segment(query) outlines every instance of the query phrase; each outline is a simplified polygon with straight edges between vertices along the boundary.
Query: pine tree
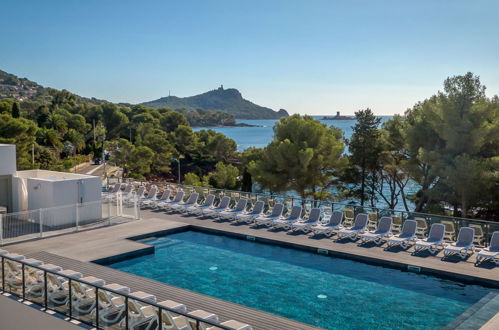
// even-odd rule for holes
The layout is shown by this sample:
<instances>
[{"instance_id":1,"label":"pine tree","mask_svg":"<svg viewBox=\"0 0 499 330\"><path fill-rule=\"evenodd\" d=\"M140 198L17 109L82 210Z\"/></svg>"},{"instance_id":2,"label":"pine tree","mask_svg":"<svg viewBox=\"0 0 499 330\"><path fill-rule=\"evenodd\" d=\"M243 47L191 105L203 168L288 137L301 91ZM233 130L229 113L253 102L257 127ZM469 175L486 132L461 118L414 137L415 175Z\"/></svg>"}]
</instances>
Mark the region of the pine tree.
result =
<instances>
[{"instance_id":1,"label":"pine tree","mask_svg":"<svg viewBox=\"0 0 499 330\"><path fill-rule=\"evenodd\" d=\"M19 118L20 116L20 108L18 103L16 102L15 101L12 105L12 108L11 113L13 118Z\"/></svg>"},{"instance_id":2,"label":"pine tree","mask_svg":"<svg viewBox=\"0 0 499 330\"><path fill-rule=\"evenodd\" d=\"M380 123L381 119L376 117L372 111L368 108L365 110L361 110L355 113L356 123L353 127L353 133L348 144L350 155L349 157L351 166L346 175L348 177L346 180L353 188L350 189L349 194L360 199L360 203L363 207L366 199L370 199L372 207L376 199L375 186L377 184L376 173L379 167L378 160L381 152L380 145L380 131L378 127Z\"/></svg>"}]
</instances>

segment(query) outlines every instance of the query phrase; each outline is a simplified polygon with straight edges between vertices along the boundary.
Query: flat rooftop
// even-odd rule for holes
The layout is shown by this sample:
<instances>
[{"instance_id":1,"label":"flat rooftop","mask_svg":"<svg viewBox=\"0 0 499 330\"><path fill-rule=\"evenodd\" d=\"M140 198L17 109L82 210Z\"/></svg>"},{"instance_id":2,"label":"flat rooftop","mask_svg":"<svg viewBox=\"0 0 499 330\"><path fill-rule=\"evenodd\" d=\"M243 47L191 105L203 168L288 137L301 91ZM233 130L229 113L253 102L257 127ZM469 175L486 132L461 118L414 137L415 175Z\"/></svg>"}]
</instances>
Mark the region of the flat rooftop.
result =
<instances>
[{"instance_id":1,"label":"flat rooftop","mask_svg":"<svg viewBox=\"0 0 499 330\"><path fill-rule=\"evenodd\" d=\"M437 256L425 255L412 255L411 251L397 250L387 251L379 247L359 246L354 242L339 243L325 237L314 238L304 234L290 234L284 231L272 231L265 227L253 228L244 224L238 225L176 214L167 214L161 211L142 211L140 220L102 228L5 246L9 251L26 255L84 273L105 279L109 283L116 282L129 287L134 291L140 290L154 294L160 299L169 299L186 304L189 310L202 309L218 314L222 320L235 319L250 324L256 329L313 329L314 327L305 324L225 301L161 283L92 263L96 260L113 260L118 256L130 258L134 254L152 253L154 248L129 238L153 236L152 234L173 232L194 229L236 236L244 239L248 236L252 236L258 241L282 245L316 252L321 249L330 255L375 264L407 270L409 266L419 268L421 272L438 276L448 277L457 280L499 288L499 267L492 265L475 266L475 255L464 261L452 259L443 260L441 251Z\"/></svg>"},{"instance_id":2,"label":"flat rooftop","mask_svg":"<svg viewBox=\"0 0 499 330\"><path fill-rule=\"evenodd\" d=\"M74 180L90 178L94 176L65 172L59 172L55 171L43 170L35 169L37 170L31 170L17 171L15 176L22 178L26 178L42 180L51 181L59 181Z\"/></svg>"}]
</instances>

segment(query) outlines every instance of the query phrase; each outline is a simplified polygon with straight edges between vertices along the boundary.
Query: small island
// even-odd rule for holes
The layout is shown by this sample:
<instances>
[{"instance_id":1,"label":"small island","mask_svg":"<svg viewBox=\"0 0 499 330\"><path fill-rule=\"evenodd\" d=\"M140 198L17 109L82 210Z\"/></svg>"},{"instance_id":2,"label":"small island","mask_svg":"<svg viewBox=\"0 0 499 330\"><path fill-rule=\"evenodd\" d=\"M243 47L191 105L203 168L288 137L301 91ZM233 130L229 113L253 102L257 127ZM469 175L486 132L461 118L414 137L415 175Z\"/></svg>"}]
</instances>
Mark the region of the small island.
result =
<instances>
[{"instance_id":1,"label":"small island","mask_svg":"<svg viewBox=\"0 0 499 330\"><path fill-rule=\"evenodd\" d=\"M338 110L336 116L325 116L321 119L324 120L355 120L355 117L353 116L342 116Z\"/></svg>"}]
</instances>

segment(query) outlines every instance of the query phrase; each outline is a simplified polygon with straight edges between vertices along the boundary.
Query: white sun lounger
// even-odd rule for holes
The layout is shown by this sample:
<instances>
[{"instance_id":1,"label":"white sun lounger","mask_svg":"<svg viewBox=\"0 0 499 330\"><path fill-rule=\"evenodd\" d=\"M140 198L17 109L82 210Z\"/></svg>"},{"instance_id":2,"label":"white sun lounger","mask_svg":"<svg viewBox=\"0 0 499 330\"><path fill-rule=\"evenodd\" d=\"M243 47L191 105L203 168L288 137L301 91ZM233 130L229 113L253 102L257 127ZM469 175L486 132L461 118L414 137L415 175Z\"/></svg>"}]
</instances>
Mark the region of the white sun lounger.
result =
<instances>
[{"instance_id":1,"label":"white sun lounger","mask_svg":"<svg viewBox=\"0 0 499 330\"><path fill-rule=\"evenodd\" d=\"M210 194L208 195L207 195L202 205L193 205L187 208L186 209L186 213L195 215L199 215L203 213L203 211L208 209L213 208L214 200L215 200L215 196L214 194Z\"/></svg>"},{"instance_id":2,"label":"white sun lounger","mask_svg":"<svg viewBox=\"0 0 499 330\"><path fill-rule=\"evenodd\" d=\"M192 192L187 201L185 202L182 201L173 205L171 205L170 209L173 211L183 212L187 207L192 206L196 204L199 196L199 193L197 192Z\"/></svg>"},{"instance_id":3,"label":"white sun lounger","mask_svg":"<svg viewBox=\"0 0 499 330\"><path fill-rule=\"evenodd\" d=\"M218 220L229 219L229 220L233 220L236 216L245 212L248 200L245 198L240 198L234 209L219 212L217 215Z\"/></svg>"},{"instance_id":4,"label":"white sun lounger","mask_svg":"<svg viewBox=\"0 0 499 330\"><path fill-rule=\"evenodd\" d=\"M149 206L157 200L157 192L158 190L156 186L153 186L148 192L146 197L139 199L139 202L141 206Z\"/></svg>"},{"instance_id":5,"label":"white sun lounger","mask_svg":"<svg viewBox=\"0 0 499 330\"><path fill-rule=\"evenodd\" d=\"M102 200L103 198L106 202L107 201L113 197L111 196L113 196L120 191L122 185L120 184L122 183L115 183L115 184L109 191L101 193Z\"/></svg>"},{"instance_id":6,"label":"white sun lounger","mask_svg":"<svg viewBox=\"0 0 499 330\"><path fill-rule=\"evenodd\" d=\"M53 274L47 274L48 296L49 303L58 306L64 305L68 302L69 296L69 289L67 277L76 278L81 278L84 276L80 273L69 269L58 271L58 274L64 275L64 277Z\"/></svg>"},{"instance_id":7,"label":"white sun lounger","mask_svg":"<svg viewBox=\"0 0 499 330\"><path fill-rule=\"evenodd\" d=\"M77 281L71 281L72 295L72 303L73 313L80 315L86 315L94 311L96 306L96 299L95 290L93 287ZM91 276L90 276L80 278L80 280L87 282L92 285L101 286L105 285L105 280Z\"/></svg>"},{"instance_id":8,"label":"white sun lounger","mask_svg":"<svg viewBox=\"0 0 499 330\"><path fill-rule=\"evenodd\" d=\"M495 231L492 235L489 245L487 248L485 248L478 252L477 257L477 264L487 260L489 260L493 262L497 265L499 265L499 231Z\"/></svg>"},{"instance_id":9,"label":"white sun lounger","mask_svg":"<svg viewBox=\"0 0 499 330\"><path fill-rule=\"evenodd\" d=\"M226 321L219 324L230 328L236 330L251 330L253 329L251 325L247 324L234 320L230 320ZM215 326L211 327L206 328L206 330L216 330L220 329L219 327Z\"/></svg>"},{"instance_id":10,"label":"white sun lounger","mask_svg":"<svg viewBox=\"0 0 499 330\"><path fill-rule=\"evenodd\" d=\"M291 228L292 224L298 221L300 221L301 218L302 208L301 206L293 206L293 207L290 214L287 218L282 218L282 217L273 221L272 222L272 228L276 229L281 228L285 228L283 229L288 230Z\"/></svg>"},{"instance_id":11,"label":"white sun lounger","mask_svg":"<svg viewBox=\"0 0 499 330\"><path fill-rule=\"evenodd\" d=\"M243 212L235 216L233 220L235 222L245 222L249 223L253 222L253 219L261 215L262 215L263 211L265 205L263 201L256 201L251 211L249 212Z\"/></svg>"},{"instance_id":12,"label":"white sun lounger","mask_svg":"<svg viewBox=\"0 0 499 330\"><path fill-rule=\"evenodd\" d=\"M171 190L169 189L165 189L160 198L150 202L150 206L155 208L158 207L159 204L164 203L170 201Z\"/></svg>"},{"instance_id":13,"label":"white sun lounger","mask_svg":"<svg viewBox=\"0 0 499 330\"><path fill-rule=\"evenodd\" d=\"M132 298L128 299L129 321L129 329L156 329L152 327L157 321L157 310L150 305L144 305ZM145 292L135 292L129 296L135 296L142 299L151 301L156 303L156 296L144 293ZM123 319L121 323L125 323ZM123 326L126 324L122 324Z\"/></svg>"},{"instance_id":14,"label":"white sun lounger","mask_svg":"<svg viewBox=\"0 0 499 330\"><path fill-rule=\"evenodd\" d=\"M125 316L125 300L123 296L116 295L106 290L98 290L99 304L99 321L100 325L106 327L110 327L122 321ZM112 289L120 293L126 294L130 294L130 288L114 283L113 284L105 285L104 288Z\"/></svg>"},{"instance_id":15,"label":"white sun lounger","mask_svg":"<svg viewBox=\"0 0 499 330\"><path fill-rule=\"evenodd\" d=\"M383 240L391 235L392 219L391 217L382 217L377 224L376 230L361 234L361 244L373 242L377 245L383 244Z\"/></svg>"},{"instance_id":16,"label":"white sun lounger","mask_svg":"<svg viewBox=\"0 0 499 330\"><path fill-rule=\"evenodd\" d=\"M232 199L228 196L223 196L219 203L217 207L204 209L203 210L202 212L203 216L209 216L213 217L217 215L220 212L228 210L231 200Z\"/></svg>"},{"instance_id":17,"label":"white sun lounger","mask_svg":"<svg viewBox=\"0 0 499 330\"><path fill-rule=\"evenodd\" d=\"M134 195L133 191L128 194L123 196L123 202L126 203L132 203L134 200L139 201L143 198L144 198L146 190L145 186L140 186Z\"/></svg>"},{"instance_id":18,"label":"white sun lounger","mask_svg":"<svg viewBox=\"0 0 499 330\"><path fill-rule=\"evenodd\" d=\"M195 316L201 319L210 321L214 322L218 322L219 320L218 316L216 314L208 312L201 310L196 310L189 313L187 314ZM196 325L197 322L193 319L188 318L188 321L191 328L192 329L198 329ZM212 326L206 324L202 322L200 322L199 327L200 330L207 330L207 328Z\"/></svg>"},{"instance_id":19,"label":"white sun lounger","mask_svg":"<svg viewBox=\"0 0 499 330\"><path fill-rule=\"evenodd\" d=\"M400 246L404 249L406 249L415 242L416 238L417 226L417 222L414 220L406 220L402 226L401 232L399 235L389 238L387 244L387 249L395 246Z\"/></svg>"},{"instance_id":20,"label":"white sun lounger","mask_svg":"<svg viewBox=\"0 0 499 330\"><path fill-rule=\"evenodd\" d=\"M368 221L368 215L364 213L359 213L355 218L354 222L352 227L348 229L342 229L338 232L337 236L337 240L342 240L340 239L348 238L353 241L357 240L359 236L359 235L363 233L366 229Z\"/></svg>"},{"instance_id":21,"label":"white sun lounger","mask_svg":"<svg viewBox=\"0 0 499 330\"><path fill-rule=\"evenodd\" d=\"M457 241L453 243L449 244L444 247L444 256L446 257L454 255L459 255L461 259L465 259L474 252L474 247L473 243L474 239L474 229L469 227L461 227L458 234Z\"/></svg>"},{"instance_id":22,"label":"white sun lounger","mask_svg":"<svg viewBox=\"0 0 499 330\"><path fill-rule=\"evenodd\" d=\"M187 318L182 315L175 314L167 310L163 309L162 312L162 327L159 329L178 330L191 330L191 329L188 323ZM185 313L187 312L187 308L184 304L180 304L170 300L166 300L158 303L159 305Z\"/></svg>"},{"instance_id":23,"label":"white sun lounger","mask_svg":"<svg viewBox=\"0 0 499 330\"><path fill-rule=\"evenodd\" d=\"M318 222L318 223L311 227L311 229L314 235L324 234L325 236L330 237L334 232L342 227L343 215L344 213L341 211L333 211L333 212L330 218L326 220L324 218Z\"/></svg>"},{"instance_id":24,"label":"white sun lounger","mask_svg":"<svg viewBox=\"0 0 499 330\"><path fill-rule=\"evenodd\" d=\"M292 231L296 231L300 230L304 232L305 233L309 233L307 232L311 231L312 226L318 223L320 219L321 215L321 209L319 208L312 208L309 215L307 219L302 219L298 221L291 224L291 229Z\"/></svg>"},{"instance_id":25,"label":"white sun lounger","mask_svg":"<svg viewBox=\"0 0 499 330\"><path fill-rule=\"evenodd\" d=\"M179 190L176 194L174 199L169 201L161 202L163 203L158 203L158 208L168 210L174 205L183 201L184 195L185 194L183 190Z\"/></svg>"},{"instance_id":26,"label":"white sun lounger","mask_svg":"<svg viewBox=\"0 0 499 330\"><path fill-rule=\"evenodd\" d=\"M284 205L282 203L279 203L275 204L270 215L262 215L254 218L253 220L253 224L257 226L261 225L265 225L269 227L272 226L272 222L276 220L281 218L284 209Z\"/></svg>"},{"instance_id":27,"label":"white sun lounger","mask_svg":"<svg viewBox=\"0 0 499 330\"><path fill-rule=\"evenodd\" d=\"M415 253L427 250L431 254L435 254L439 252L438 247L443 248L444 239L446 232L446 228L444 224L440 223L435 223L431 225L429 233L427 238L423 240L419 240L415 242L414 249Z\"/></svg>"}]
</instances>

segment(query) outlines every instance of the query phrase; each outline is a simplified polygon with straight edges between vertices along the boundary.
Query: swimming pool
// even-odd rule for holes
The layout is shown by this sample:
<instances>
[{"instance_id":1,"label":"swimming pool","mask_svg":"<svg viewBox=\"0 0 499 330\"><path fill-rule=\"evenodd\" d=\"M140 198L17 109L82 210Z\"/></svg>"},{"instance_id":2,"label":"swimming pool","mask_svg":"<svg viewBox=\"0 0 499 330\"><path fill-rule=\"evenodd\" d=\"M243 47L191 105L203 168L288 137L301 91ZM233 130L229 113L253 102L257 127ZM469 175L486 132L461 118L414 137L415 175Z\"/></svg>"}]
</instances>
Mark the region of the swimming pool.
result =
<instances>
[{"instance_id":1,"label":"swimming pool","mask_svg":"<svg viewBox=\"0 0 499 330\"><path fill-rule=\"evenodd\" d=\"M492 290L480 286L468 285L435 277L411 273L282 247L192 231L188 231L144 241L155 246L155 254L138 257L108 265L113 268L275 314L327 329L364 329L369 328L438 329L449 323Z\"/></svg>"}]
</instances>

